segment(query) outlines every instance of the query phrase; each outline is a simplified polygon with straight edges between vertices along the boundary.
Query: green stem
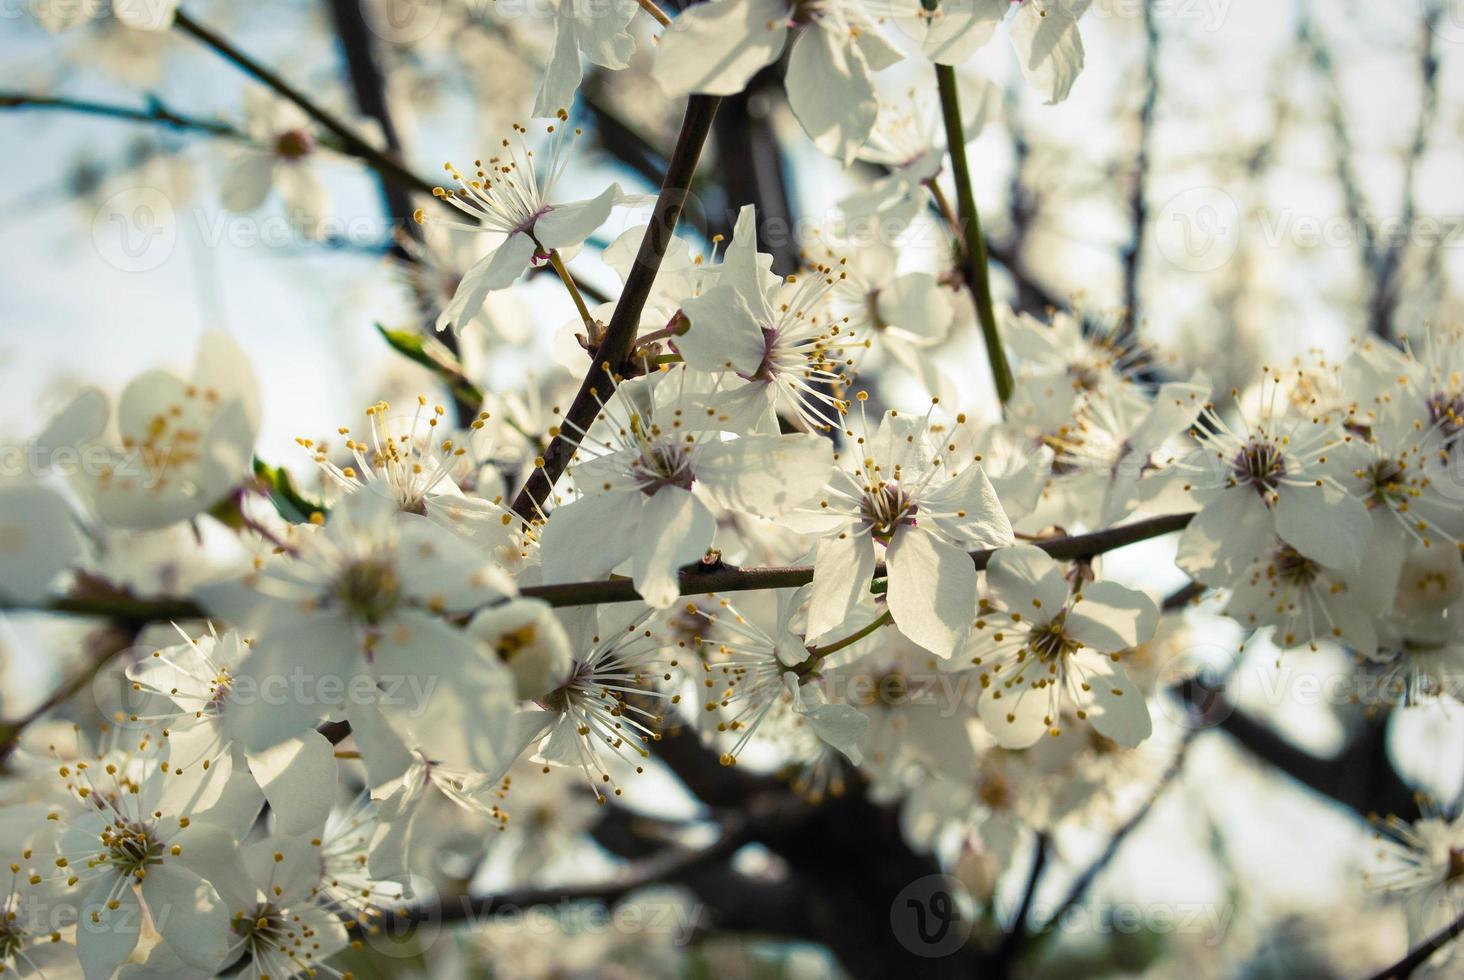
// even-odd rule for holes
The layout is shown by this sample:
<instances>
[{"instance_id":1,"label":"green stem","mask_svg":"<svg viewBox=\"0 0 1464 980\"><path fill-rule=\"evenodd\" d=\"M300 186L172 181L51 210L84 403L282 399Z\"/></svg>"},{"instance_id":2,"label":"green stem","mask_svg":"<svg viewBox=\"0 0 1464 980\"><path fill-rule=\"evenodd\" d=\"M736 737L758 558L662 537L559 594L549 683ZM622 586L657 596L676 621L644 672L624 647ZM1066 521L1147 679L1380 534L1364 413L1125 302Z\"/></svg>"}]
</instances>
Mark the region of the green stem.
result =
<instances>
[{"instance_id":1,"label":"green stem","mask_svg":"<svg viewBox=\"0 0 1464 980\"><path fill-rule=\"evenodd\" d=\"M584 299L578 287L556 249L548 249L549 261L570 295L582 320L587 327L592 327L595 322L588 309Z\"/></svg>"},{"instance_id":2,"label":"green stem","mask_svg":"<svg viewBox=\"0 0 1464 980\"><path fill-rule=\"evenodd\" d=\"M1009 401L1014 389L1014 380L1002 346L993 309L986 248L971 182L954 67L936 64L936 72L958 207L962 270L969 286L984 338L991 370L999 400L1004 404Z\"/></svg>"},{"instance_id":3,"label":"green stem","mask_svg":"<svg viewBox=\"0 0 1464 980\"><path fill-rule=\"evenodd\" d=\"M883 627L893 622L892 613L887 609L864 627L841 639L824 646L808 647L810 665L832 654L848 647L871 635Z\"/></svg>"}]
</instances>

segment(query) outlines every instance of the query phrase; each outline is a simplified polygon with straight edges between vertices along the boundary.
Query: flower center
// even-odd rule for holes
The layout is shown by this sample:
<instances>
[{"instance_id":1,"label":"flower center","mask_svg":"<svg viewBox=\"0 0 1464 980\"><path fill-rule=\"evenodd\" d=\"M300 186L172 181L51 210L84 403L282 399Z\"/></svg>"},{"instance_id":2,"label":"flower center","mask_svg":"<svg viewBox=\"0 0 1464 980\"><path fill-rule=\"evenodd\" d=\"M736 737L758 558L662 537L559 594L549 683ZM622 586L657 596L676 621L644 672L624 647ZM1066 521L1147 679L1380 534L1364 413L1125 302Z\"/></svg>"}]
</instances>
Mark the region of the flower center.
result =
<instances>
[{"instance_id":1,"label":"flower center","mask_svg":"<svg viewBox=\"0 0 1464 980\"><path fill-rule=\"evenodd\" d=\"M1320 576L1321 568L1318 563L1302 555L1289 545L1284 545L1274 554L1272 563L1277 578L1286 583L1295 586L1305 586L1310 584Z\"/></svg>"},{"instance_id":2,"label":"flower center","mask_svg":"<svg viewBox=\"0 0 1464 980\"><path fill-rule=\"evenodd\" d=\"M1464 393L1442 391L1429 396L1426 402L1430 420L1446 439L1451 439L1464 431Z\"/></svg>"},{"instance_id":3,"label":"flower center","mask_svg":"<svg viewBox=\"0 0 1464 980\"><path fill-rule=\"evenodd\" d=\"M356 619L372 625L379 623L396 607L401 597L400 585L393 563L376 559L364 559L348 564L336 584L336 595Z\"/></svg>"},{"instance_id":4,"label":"flower center","mask_svg":"<svg viewBox=\"0 0 1464 980\"><path fill-rule=\"evenodd\" d=\"M1263 495L1275 490L1287 473L1287 469L1284 456L1279 448L1270 442L1257 440L1249 443L1238 452L1231 464L1234 476L1238 483L1250 485Z\"/></svg>"},{"instance_id":5,"label":"flower center","mask_svg":"<svg viewBox=\"0 0 1464 980\"><path fill-rule=\"evenodd\" d=\"M875 539L887 545L900 525L915 525L918 508L910 494L896 482L891 481L866 491L861 501L860 509L861 517L870 528Z\"/></svg>"},{"instance_id":6,"label":"flower center","mask_svg":"<svg viewBox=\"0 0 1464 980\"><path fill-rule=\"evenodd\" d=\"M313 152L314 141L310 134L303 130L290 130L279 134L275 141L275 152L277 156L290 161L298 160Z\"/></svg>"},{"instance_id":7,"label":"flower center","mask_svg":"<svg viewBox=\"0 0 1464 980\"><path fill-rule=\"evenodd\" d=\"M659 443L645 447L632 465L632 474L639 484L643 493L650 497L664 486L676 486L689 491L695 479L689 456L679 445Z\"/></svg>"},{"instance_id":8,"label":"flower center","mask_svg":"<svg viewBox=\"0 0 1464 980\"><path fill-rule=\"evenodd\" d=\"M135 878L143 876L148 866L162 863L163 847L156 839L151 828L128 822L117 822L102 830L101 840L106 850L105 861L121 875Z\"/></svg>"},{"instance_id":9,"label":"flower center","mask_svg":"<svg viewBox=\"0 0 1464 980\"><path fill-rule=\"evenodd\" d=\"M571 696L576 685L588 684L594 677L594 668L589 662L576 660L573 664L569 679L560 687L537 699L537 703L546 710L562 713L568 711L571 703Z\"/></svg>"},{"instance_id":10,"label":"flower center","mask_svg":"<svg viewBox=\"0 0 1464 980\"><path fill-rule=\"evenodd\" d=\"M1050 663L1081 648L1082 644L1065 633L1065 615L1060 615L1046 625L1032 630L1029 646L1034 655L1043 663Z\"/></svg>"},{"instance_id":11,"label":"flower center","mask_svg":"<svg viewBox=\"0 0 1464 980\"><path fill-rule=\"evenodd\" d=\"M1370 486L1368 505L1372 507L1406 500L1408 494L1403 482L1405 467L1395 460L1381 460L1373 463L1369 468L1367 475Z\"/></svg>"},{"instance_id":12,"label":"flower center","mask_svg":"<svg viewBox=\"0 0 1464 980\"><path fill-rule=\"evenodd\" d=\"M286 937L287 921L285 914L271 903L261 903L251 912L237 912L230 924L231 931L242 938L252 956L258 961L259 955L281 947Z\"/></svg>"}]
</instances>

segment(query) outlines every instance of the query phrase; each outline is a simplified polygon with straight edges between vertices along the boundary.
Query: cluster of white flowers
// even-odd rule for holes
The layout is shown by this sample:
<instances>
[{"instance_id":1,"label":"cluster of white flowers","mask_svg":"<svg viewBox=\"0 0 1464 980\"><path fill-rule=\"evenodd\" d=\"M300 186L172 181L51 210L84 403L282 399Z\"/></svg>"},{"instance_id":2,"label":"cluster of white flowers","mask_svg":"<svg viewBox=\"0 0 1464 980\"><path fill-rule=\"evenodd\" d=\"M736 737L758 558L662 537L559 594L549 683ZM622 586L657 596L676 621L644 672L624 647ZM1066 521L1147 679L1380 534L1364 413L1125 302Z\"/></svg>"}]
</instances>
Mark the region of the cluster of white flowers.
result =
<instances>
[{"instance_id":1,"label":"cluster of white flowers","mask_svg":"<svg viewBox=\"0 0 1464 980\"><path fill-rule=\"evenodd\" d=\"M11 606L174 620L141 632L97 731L37 724L10 736L0 827L12 879L0 931L0 969L45 970L70 955L86 976L316 975L384 910L414 901L413 875L439 875L450 851L464 880L493 856L492 827L517 865L586 828L599 804L623 794L669 732L702 743L722 765L779 764L812 802L858 787L899 806L913 848L1010 856L1017 828L1084 813L1132 773L1175 672L1153 669L1154 645L1184 646L1160 627L1163 599L1101 577L1106 551L1178 532L1176 566L1246 630L1268 631L1280 649L1343 645L1391 707L1452 700L1464 657L1464 334L1439 330L1408 346L1361 343L1344 362L1269 367L1255 388L1217 399L1202 373L1180 373L1131 336L1064 314L1002 316L998 330L1017 367L1014 398L993 412L982 381L954 383L935 353L970 303L959 277L898 269L889 243L853 244L828 228L792 276L774 274L745 207L725 248L671 240L614 389L597 391L589 423L493 397L462 415L423 396L405 411L375 402L360 431L300 440L299 480L254 457L261 396L242 350L223 332L204 336L192 376L146 371L115 399L88 388L33 437L53 462L30 478L0 484L0 598ZM652 69L668 96L736 93L787 49L791 109L815 146L846 165L860 157L889 171L841 212L907 224L935 204L946 151L927 107L880 100L872 77L906 55L957 65L1005 24L1027 80L1052 102L1065 98L1083 63L1078 2L950 0L935 5L854 0L708 0L669 21ZM559 201L575 132L566 111L582 78L581 55L607 70L630 63L638 5L563 2L536 110L548 141L523 125L416 214L422 225L471 227L493 240L446 289L436 327L463 332L530 268L565 262L618 208L642 204L613 184L583 201ZM224 204L247 211L274 189L303 209L320 208L309 120L251 101L253 143L225 175ZM1464 882L1464 832L1441 816L1384 828L1403 865L1390 888ZM587 377L609 316L597 307L567 326L558 359ZM140 534L166 541L169 575L121 575ZM547 498L513 504L553 443L569 455ZM604 250L608 264L630 278L639 226ZM904 386L860 385L892 360ZM973 136L992 100L983 92L963 132Z\"/></svg>"}]
</instances>

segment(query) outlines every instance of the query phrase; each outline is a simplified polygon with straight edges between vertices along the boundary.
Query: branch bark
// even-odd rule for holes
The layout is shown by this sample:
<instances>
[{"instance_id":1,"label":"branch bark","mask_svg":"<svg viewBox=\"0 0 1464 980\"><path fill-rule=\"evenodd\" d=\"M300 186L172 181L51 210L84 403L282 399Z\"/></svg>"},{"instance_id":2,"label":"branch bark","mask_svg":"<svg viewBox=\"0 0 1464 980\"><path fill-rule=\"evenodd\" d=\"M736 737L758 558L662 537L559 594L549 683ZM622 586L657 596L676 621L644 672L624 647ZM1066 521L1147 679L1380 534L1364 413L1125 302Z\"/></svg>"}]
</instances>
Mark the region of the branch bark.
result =
<instances>
[{"instance_id":1,"label":"branch bark","mask_svg":"<svg viewBox=\"0 0 1464 980\"><path fill-rule=\"evenodd\" d=\"M693 95L689 98L681 129L648 227L599 349L587 374L544 455L513 502L512 508L525 522L546 517L554 485L572 459L582 432L591 426L604 400L610 397L634 345L641 314L683 208L693 176L721 100L714 96Z\"/></svg>"}]
</instances>

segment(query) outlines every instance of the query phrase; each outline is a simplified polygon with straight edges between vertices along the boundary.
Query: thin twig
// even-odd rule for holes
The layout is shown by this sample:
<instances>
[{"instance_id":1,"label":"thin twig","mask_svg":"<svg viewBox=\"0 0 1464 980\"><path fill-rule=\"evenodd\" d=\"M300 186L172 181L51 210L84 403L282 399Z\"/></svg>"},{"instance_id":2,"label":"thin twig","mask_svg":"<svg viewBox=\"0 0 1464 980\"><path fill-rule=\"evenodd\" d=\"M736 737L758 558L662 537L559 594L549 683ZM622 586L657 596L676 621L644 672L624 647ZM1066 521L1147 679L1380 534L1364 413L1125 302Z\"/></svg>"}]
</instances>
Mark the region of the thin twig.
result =
<instances>
[{"instance_id":1,"label":"thin twig","mask_svg":"<svg viewBox=\"0 0 1464 980\"><path fill-rule=\"evenodd\" d=\"M739 821L734 825L725 825L716 842L701 848L671 848L635 864L624 874L610 881L594 884L528 889L475 897L464 895L453 901L442 901L409 907L400 913L407 923L448 923L464 921L476 923L490 916L511 911L517 912L537 906L574 902L597 902L609 905L635 890L651 885L678 882L693 872L731 856L749 839L750 822Z\"/></svg>"},{"instance_id":2,"label":"thin twig","mask_svg":"<svg viewBox=\"0 0 1464 980\"><path fill-rule=\"evenodd\" d=\"M0 91L0 109L66 111L95 116L158 125L180 131L191 131L241 141L250 141L250 136L226 121L205 119L186 115L173 111L157 98L149 96L146 109L89 100L49 96L13 91Z\"/></svg>"},{"instance_id":3,"label":"thin twig","mask_svg":"<svg viewBox=\"0 0 1464 980\"><path fill-rule=\"evenodd\" d=\"M224 37L194 20L182 10L177 10L174 26L213 50L226 60L298 107L309 117L340 140L342 151L361 160L402 186L423 194L432 195L433 186L409 170L393 156L376 148L343 122L322 108L278 74L239 49ZM444 206L452 207L449 202L443 201Z\"/></svg>"},{"instance_id":4,"label":"thin twig","mask_svg":"<svg viewBox=\"0 0 1464 980\"><path fill-rule=\"evenodd\" d=\"M1046 831L1039 831L1036 836L1034 857L1021 900L1006 931L996 955L996 966L993 976L1008 976L1010 965L1017 959L1028 934L1026 925L1047 860L1050 842Z\"/></svg>"},{"instance_id":5,"label":"thin twig","mask_svg":"<svg viewBox=\"0 0 1464 980\"><path fill-rule=\"evenodd\" d=\"M1368 980L1404 980L1408 977L1438 951L1464 932L1464 916L1460 916L1444 929L1437 933L1397 962L1372 975Z\"/></svg>"},{"instance_id":6,"label":"thin twig","mask_svg":"<svg viewBox=\"0 0 1464 980\"><path fill-rule=\"evenodd\" d=\"M954 68L946 65L935 65L960 220L959 236L961 240L960 259L967 286L970 290L982 331L998 398L1005 405L1014 391L1014 381L1001 341L993 309L986 248L971 182Z\"/></svg>"},{"instance_id":7,"label":"thin twig","mask_svg":"<svg viewBox=\"0 0 1464 980\"><path fill-rule=\"evenodd\" d=\"M1112 861L1125 841L1149 815L1158 800L1182 770L1189 746L1197 730L1193 730L1186 733L1172 762L1162 775L1147 799L1129 818L1114 831L1100 855L1077 878L1056 910L1043 927L1044 932L1061 923L1063 917L1082 900L1096 879Z\"/></svg>"}]
</instances>

